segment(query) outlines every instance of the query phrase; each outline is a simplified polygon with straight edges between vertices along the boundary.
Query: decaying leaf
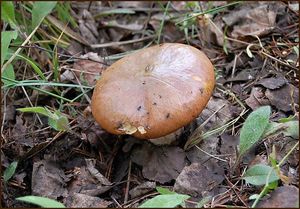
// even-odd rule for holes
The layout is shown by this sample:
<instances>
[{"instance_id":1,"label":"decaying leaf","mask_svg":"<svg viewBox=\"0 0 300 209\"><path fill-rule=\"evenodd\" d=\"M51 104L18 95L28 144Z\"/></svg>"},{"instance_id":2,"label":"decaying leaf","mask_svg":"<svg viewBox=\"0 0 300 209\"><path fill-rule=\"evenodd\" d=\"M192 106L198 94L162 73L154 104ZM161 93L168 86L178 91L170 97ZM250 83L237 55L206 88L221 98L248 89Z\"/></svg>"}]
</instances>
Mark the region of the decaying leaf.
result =
<instances>
[{"instance_id":1,"label":"decaying leaf","mask_svg":"<svg viewBox=\"0 0 300 209\"><path fill-rule=\"evenodd\" d=\"M74 69L73 71L79 80L80 81L81 80L86 81L89 86L91 86L95 85L101 74L106 68L107 67L100 63L105 61L96 53L90 52L86 54L79 57L83 58L88 59L90 60L78 60L74 63L73 67ZM72 71L71 73L69 69L62 74L63 76L70 78L67 80L72 80L73 78L75 82L79 82L72 76ZM71 74L71 75L68 76L68 74Z\"/></svg>"},{"instance_id":2,"label":"decaying leaf","mask_svg":"<svg viewBox=\"0 0 300 209\"><path fill-rule=\"evenodd\" d=\"M86 165L82 165L78 170L78 174L75 179L70 184L68 189L70 194L74 193L78 193L85 194L91 196L96 196L101 194L107 191L112 188L112 184L95 168L95 161L92 159L87 159L86 161Z\"/></svg>"},{"instance_id":3,"label":"decaying leaf","mask_svg":"<svg viewBox=\"0 0 300 209\"><path fill-rule=\"evenodd\" d=\"M287 83L287 81L284 77L280 76L278 77L274 77L261 79L261 80L257 83L260 84L265 87L269 89L275 89L279 88Z\"/></svg>"},{"instance_id":4,"label":"decaying leaf","mask_svg":"<svg viewBox=\"0 0 300 209\"><path fill-rule=\"evenodd\" d=\"M104 200L98 197L93 197L85 194L75 193L66 198L65 203L68 208L107 208L112 202Z\"/></svg>"},{"instance_id":5,"label":"decaying leaf","mask_svg":"<svg viewBox=\"0 0 300 209\"><path fill-rule=\"evenodd\" d=\"M129 193L132 199L145 194L155 189L156 185L156 182L147 181L143 183L130 190Z\"/></svg>"},{"instance_id":6,"label":"decaying leaf","mask_svg":"<svg viewBox=\"0 0 300 209\"><path fill-rule=\"evenodd\" d=\"M130 135L138 131L137 127L136 127L132 125L128 122L123 123L122 125L118 130Z\"/></svg>"},{"instance_id":7,"label":"decaying leaf","mask_svg":"<svg viewBox=\"0 0 300 209\"><path fill-rule=\"evenodd\" d=\"M224 172L223 168L216 164L214 161L210 160L205 163L206 164L194 163L185 167L177 178L174 186L174 190L179 193L191 195L195 197L203 196L214 189L216 187L224 180Z\"/></svg>"},{"instance_id":8,"label":"decaying leaf","mask_svg":"<svg viewBox=\"0 0 300 209\"><path fill-rule=\"evenodd\" d=\"M261 106L268 105L270 104L269 100L266 98L262 88L260 87L253 87L251 91L251 93L249 97L245 100L246 104L253 110L254 110Z\"/></svg>"},{"instance_id":9,"label":"decaying leaf","mask_svg":"<svg viewBox=\"0 0 300 209\"><path fill-rule=\"evenodd\" d=\"M226 100L214 97L211 97L206 107L202 112L197 119L197 124L201 125L205 121L209 118L210 118L207 124L203 126L205 131L212 129L216 127L220 127L233 118L234 111L233 110L234 107Z\"/></svg>"},{"instance_id":10,"label":"decaying leaf","mask_svg":"<svg viewBox=\"0 0 300 209\"><path fill-rule=\"evenodd\" d=\"M78 22L79 22L79 29L82 36L86 40L88 40L89 44L94 44L98 43L98 39L99 35L96 25L97 25L93 17L88 10L85 9L82 11L81 18Z\"/></svg>"},{"instance_id":11,"label":"decaying leaf","mask_svg":"<svg viewBox=\"0 0 300 209\"><path fill-rule=\"evenodd\" d=\"M46 18L54 25L70 37L81 43L85 45L89 45L89 42L85 39L79 34L75 32L70 28L66 25L56 18L54 16L48 15Z\"/></svg>"},{"instance_id":12,"label":"decaying leaf","mask_svg":"<svg viewBox=\"0 0 300 209\"><path fill-rule=\"evenodd\" d=\"M299 190L297 187L293 186L283 186L279 187L268 196L270 197L265 198L258 203L257 207L260 208L299 208Z\"/></svg>"},{"instance_id":13,"label":"decaying leaf","mask_svg":"<svg viewBox=\"0 0 300 209\"><path fill-rule=\"evenodd\" d=\"M270 3L262 3L258 6L252 3L248 3L240 7L240 10L236 11L234 15L231 13L227 13L229 14L223 16L223 20L228 26L233 27L231 34L232 37L237 38L247 36L259 36L264 35L272 31L275 27L275 23L277 11L275 7L270 6Z\"/></svg>"},{"instance_id":14,"label":"decaying leaf","mask_svg":"<svg viewBox=\"0 0 300 209\"><path fill-rule=\"evenodd\" d=\"M265 94L268 99L269 99L271 104L277 108L279 110L281 110L285 112L292 111L293 109L293 104L296 108L298 106L299 102L299 89L291 84L289 84L275 90L271 90L267 89Z\"/></svg>"},{"instance_id":15,"label":"decaying leaf","mask_svg":"<svg viewBox=\"0 0 300 209\"><path fill-rule=\"evenodd\" d=\"M144 177L150 180L157 181L161 183L166 183L177 177L185 165L185 153L181 148L173 146L169 146L163 147L159 146L155 146L149 143L143 143L142 147L138 146L134 148L131 158L133 162L144 167L142 171Z\"/></svg>"},{"instance_id":16,"label":"decaying leaf","mask_svg":"<svg viewBox=\"0 0 300 209\"><path fill-rule=\"evenodd\" d=\"M69 180L62 170L57 166L58 165L48 161L43 160L41 161L36 162L33 164L32 179L32 194L34 195L47 197L53 199L55 199L59 197L66 197L68 192L67 193L66 182Z\"/></svg>"}]
</instances>

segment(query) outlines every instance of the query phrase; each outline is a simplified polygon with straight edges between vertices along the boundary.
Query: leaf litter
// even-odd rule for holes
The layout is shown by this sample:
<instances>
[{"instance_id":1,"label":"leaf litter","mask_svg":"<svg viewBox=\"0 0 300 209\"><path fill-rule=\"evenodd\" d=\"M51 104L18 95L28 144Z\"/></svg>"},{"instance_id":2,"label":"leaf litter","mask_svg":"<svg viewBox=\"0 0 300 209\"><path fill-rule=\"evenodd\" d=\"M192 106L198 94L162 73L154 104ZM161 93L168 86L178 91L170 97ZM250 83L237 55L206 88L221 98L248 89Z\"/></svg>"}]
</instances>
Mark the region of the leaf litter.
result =
<instances>
[{"instance_id":1,"label":"leaf litter","mask_svg":"<svg viewBox=\"0 0 300 209\"><path fill-rule=\"evenodd\" d=\"M266 159L274 144L279 162L296 143L297 135L284 125L285 129L274 136L268 137L261 143L249 150L238 166L233 176L231 171L236 160L236 149L239 143L239 136L242 125L246 116L242 116L235 124L224 131L210 136L188 150L183 149L185 143L193 134L197 136L220 127L239 117L243 109L240 102L251 112L262 106L270 104L272 108L271 121L279 125L283 125L277 120L291 116L298 120L299 105L298 72L293 68L298 66L296 22L297 5L293 3L267 2L244 2L213 13L198 16L193 23L193 29L188 25L177 25L174 18L191 13L227 5L227 2L201 2L199 8L195 4L188 2L171 2L169 10L164 18L165 3L135 2L74 2L71 6L71 13L79 27L75 28L62 22L52 13L48 20L60 32L65 28L66 35L71 40L63 40L69 43L67 48L58 48L59 52L71 55L68 59L59 56L60 67L59 78L63 84L76 83L80 85L94 86L96 81L108 65L132 51L156 42L156 36L164 19L161 36L161 42L173 42L188 43L204 51L211 59L215 67L217 85L213 96L206 108L196 120L171 137L173 141L170 145L159 146L125 136L117 137L106 132L94 122L90 114L88 98L92 95L88 91L85 96L72 103L61 103L46 94L41 94L36 91L27 91L30 100L39 106L47 106L60 109L72 121L71 132L59 133L47 129L45 118L41 117L43 124L39 124L35 117L15 112L13 108L28 107L30 103L20 88L9 91L6 107L6 117L2 134L6 139L1 152L2 165L6 167L15 160L25 158L28 163L21 162L7 185L7 191L18 196L33 194L50 197L60 200L68 207L100 207L139 206L158 185L169 187L180 193L193 195L195 202L207 197L206 206L247 206L251 201L247 199L253 191L258 192L258 188L246 185L239 180L244 169L253 165L266 163ZM299 183L298 167L299 161L298 150L294 150L283 165L281 171L288 179L288 184L284 182L274 191L266 195L260 202L266 206L287 205L293 201L280 197L286 193L298 193L297 187L291 186ZM28 51L28 56L40 64L45 75L51 76L49 69L53 68L47 53L41 50L42 57ZM15 67L16 78L32 79L34 75L22 65ZM6 207L19 206L12 195L4 194ZM108 44L106 48L90 48L90 44ZM78 91L71 89L62 93L65 98ZM249 44L257 45L250 47L252 57L245 51ZM134 42L147 36L154 37L144 41ZM53 34L47 27L40 27L48 33ZM41 87L46 90L55 91L61 90ZM133 41L134 43L122 44L126 41ZM262 42L263 50L258 45ZM128 202L124 201L127 194Z\"/></svg>"}]
</instances>

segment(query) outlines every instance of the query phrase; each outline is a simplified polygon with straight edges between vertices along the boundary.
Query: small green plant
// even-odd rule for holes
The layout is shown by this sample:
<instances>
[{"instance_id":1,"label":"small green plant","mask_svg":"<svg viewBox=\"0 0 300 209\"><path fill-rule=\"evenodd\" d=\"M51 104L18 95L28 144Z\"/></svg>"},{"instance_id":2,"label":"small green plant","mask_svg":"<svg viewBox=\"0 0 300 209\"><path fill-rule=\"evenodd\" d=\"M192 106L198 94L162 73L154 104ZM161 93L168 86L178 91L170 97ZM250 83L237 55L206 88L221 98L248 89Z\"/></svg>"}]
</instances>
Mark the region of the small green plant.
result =
<instances>
[{"instance_id":1,"label":"small green plant","mask_svg":"<svg viewBox=\"0 0 300 209\"><path fill-rule=\"evenodd\" d=\"M190 198L190 196L189 195L179 194L175 192L173 192L165 188L159 187L156 188L156 189L160 194L146 201L139 206L139 208L173 208L179 205L183 205L185 201L186 200Z\"/></svg>"},{"instance_id":2,"label":"small green plant","mask_svg":"<svg viewBox=\"0 0 300 209\"><path fill-rule=\"evenodd\" d=\"M48 124L53 128L58 131L65 131L69 129L69 122L67 117L63 115L60 111L56 110L57 111L52 112L48 109L44 107L31 107L27 108L21 108L17 109L18 111L25 112L37 113L45 116L48 117Z\"/></svg>"},{"instance_id":3,"label":"small green plant","mask_svg":"<svg viewBox=\"0 0 300 209\"><path fill-rule=\"evenodd\" d=\"M14 175L18 164L18 161L15 161L11 163L5 170L3 174L3 179L6 184L10 178Z\"/></svg>"},{"instance_id":4,"label":"small green plant","mask_svg":"<svg viewBox=\"0 0 300 209\"><path fill-rule=\"evenodd\" d=\"M37 205L44 208L65 208L65 206L61 203L55 200L44 197L34 196L23 196L25 197L20 197L15 199L21 201L28 203Z\"/></svg>"},{"instance_id":5,"label":"small green plant","mask_svg":"<svg viewBox=\"0 0 300 209\"><path fill-rule=\"evenodd\" d=\"M240 135L239 154L237 158L236 165L237 165L242 157L256 144L262 139L279 134L281 134L295 138L299 138L299 121L293 121L291 117L279 120L279 122L269 122L269 118L271 113L271 108L268 106L264 106L257 109L250 114L247 118L242 127ZM243 178L247 183L257 186L264 186L260 194L255 194L249 197L250 200L255 200L252 207L255 207L260 199L271 190L276 189L278 185L278 180L285 180L285 176L280 174L280 167L286 159L299 144L299 141L295 145L277 165L276 158L275 148L269 157L271 166L262 164L258 164L253 166L246 171Z\"/></svg>"}]
</instances>

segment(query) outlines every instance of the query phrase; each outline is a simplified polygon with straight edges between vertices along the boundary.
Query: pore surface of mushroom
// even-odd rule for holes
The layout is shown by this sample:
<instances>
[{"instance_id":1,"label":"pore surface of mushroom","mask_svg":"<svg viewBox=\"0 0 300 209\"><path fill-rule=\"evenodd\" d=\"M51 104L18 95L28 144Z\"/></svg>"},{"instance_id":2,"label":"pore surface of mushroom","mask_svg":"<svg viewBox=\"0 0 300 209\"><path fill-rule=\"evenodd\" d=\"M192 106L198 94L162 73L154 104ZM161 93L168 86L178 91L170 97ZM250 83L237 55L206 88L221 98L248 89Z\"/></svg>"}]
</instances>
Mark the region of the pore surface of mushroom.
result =
<instances>
[{"instance_id":1,"label":"pore surface of mushroom","mask_svg":"<svg viewBox=\"0 0 300 209\"><path fill-rule=\"evenodd\" d=\"M164 136L188 124L200 114L208 102L212 94L215 83L213 65L204 53L197 49L188 45L173 43L166 43L143 49L138 51L123 58L116 62L106 69L98 81L93 93L92 102L92 112L95 119L100 125L104 129L113 134L130 134L138 138L146 139Z\"/></svg>"}]
</instances>

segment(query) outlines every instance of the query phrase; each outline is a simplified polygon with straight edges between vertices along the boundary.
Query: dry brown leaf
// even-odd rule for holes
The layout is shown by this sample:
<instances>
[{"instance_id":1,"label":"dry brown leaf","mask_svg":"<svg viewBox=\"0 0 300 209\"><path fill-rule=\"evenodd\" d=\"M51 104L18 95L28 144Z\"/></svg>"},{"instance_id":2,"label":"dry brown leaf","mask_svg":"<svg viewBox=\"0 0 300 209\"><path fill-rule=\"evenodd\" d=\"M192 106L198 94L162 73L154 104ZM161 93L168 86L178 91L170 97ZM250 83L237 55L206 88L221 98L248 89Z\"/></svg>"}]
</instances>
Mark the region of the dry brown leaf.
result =
<instances>
[{"instance_id":1,"label":"dry brown leaf","mask_svg":"<svg viewBox=\"0 0 300 209\"><path fill-rule=\"evenodd\" d=\"M133 162L144 167L142 171L144 177L150 180L157 181L161 183L166 183L177 177L185 165L185 154L183 150L179 147L171 146L161 147L155 146L149 143L145 143L141 146L136 146L131 157Z\"/></svg>"},{"instance_id":2,"label":"dry brown leaf","mask_svg":"<svg viewBox=\"0 0 300 209\"><path fill-rule=\"evenodd\" d=\"M177 178L174 186L174 190L179 193L188 194L195 197L204 196L218 186L224 179L224 169L215 162L211 160L204 163L206 164L194 163L185 167Z\"/></svg>"},{"instance_id":3,"label":"dry brown leaf","mask_svg":"<svg viewBox=\"0 0 300 209\"><path fill-rule=\"evenodd\" d=\"M245 100L246 104L253 110L254 110L261 106L268 105L270 104L269 100L266 98L262 88L260 87L253 87L251 91L251 93L249 97Z\"/></svg>"},{"instance_id":4,"label":"dry brown leaf","mask_svg":"<svg viewBox=\"0 0 300 209\"><path fill-rule=\"evenodd\" d=\"M284 77L280 76L278 77L274 77L261 79L257 84L259 84L269 89L275 89L279 88L285 84L287 83L287 81Z\"/></svg>"},{"instance_id":5,"label":"dry brown leaf","mask_svg":"<svg viewBox=\"0 0 300 209\"><path fill-rule=\"evenodd\" d=\"M103 62L103 59L95 53L91 52L90 52L86 54L81 56L81 58L85 58L92 59L90 60L78 60L74 63L73 68L74 68L74 72L79 79L80 80L86 80L89 86L91 86L95 85L97 80L101 74L102 72L106 67L106 66L98 62ZM93 60L95 61L91 61L91 60ZM77 82L76 79L75 82Z\"/></svg>"},{"instance_id":6,"label":"dry brown leaf","mask_svg":"<svg viewBox=\"0 0 300 209\"><path fill-rule=\"evenodd\" d=\"M69 180L62 170L57 166L58 165L48 161L43 160L41 161L35 162L33 165L32 175L31 180L32 178L32 186L31 184L32 194L35 195L42 196L50 198L55 199L62 196L62 197L66 197L67 195L66 182Z\"/></svg>"},{"instance_id":7,"label":"dry brown leaf","mask_svg":"<svg viewBox=\"0 0 300 209\"><path fill-rule=\"evenodd\" d=\"M66 207L71 208L107 208L112 202L104 200L98 197L93 197L88 195L77 193L75 193L67 197L65 201Z\"/></svg>"},{"instance_id":8,"label":"dry brown leaf","mask_svg":"<svg viewBox=\"0 0 300 209\"><path fill-rule=\"evenodd\" d=\"M237 38L247 36L255 36L255 35L259 36L264 35L270 32L275 28L275 24L277 12L276 7L269 6L273 3L261 3L258 7L256 3L247 3L240 7L240 10L236 10L225 15L222 18L227 25L233 28L231 35L232 37Z\"/></svg>"},{"instance_id":9,"label":"dry brown leaf","mask_svg":"<svg viewBox=\"0 0 300 209\"><path fill-rule=\"evenodd\" d=\"M295 105L295 107L299 107L299 89L291 84L289 84L275 90L271 90L267 89L265 94L268 99L269 99L271 104L277 108L279 110L281 110L285 112L291 111L293 110L293 106L291 105Z\"/></svg>"},{"instance_id":10,"label":"dry brown leaf","mask_svg":"<svg viewBox=\"0 0 300 209\"><path fill-rule=\"evenodd\" d=\"M81 36L63 23L61 21L50 15L49 14L46 18L54 25L62 31L67 35L72 38L85 45L89 46L91 44L89 43Z\"/></svg>"},{"instance_id":11,"label":"dry brown leaf","mask_svg":"<svg viewBox=\"0 0 300 209\"><path fill-rule=\"evenodd\" d=\"M266 198L260 201L257 206L259 208L299 208L299 190L297 187L293 186L282 186L280 187L279 187L274 191L270 193L269 198Z\"/></svg>"}]
</instances>

